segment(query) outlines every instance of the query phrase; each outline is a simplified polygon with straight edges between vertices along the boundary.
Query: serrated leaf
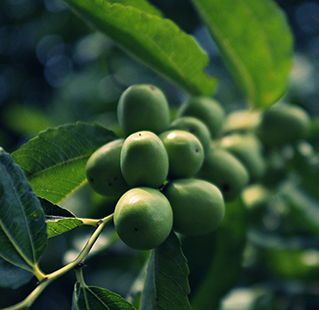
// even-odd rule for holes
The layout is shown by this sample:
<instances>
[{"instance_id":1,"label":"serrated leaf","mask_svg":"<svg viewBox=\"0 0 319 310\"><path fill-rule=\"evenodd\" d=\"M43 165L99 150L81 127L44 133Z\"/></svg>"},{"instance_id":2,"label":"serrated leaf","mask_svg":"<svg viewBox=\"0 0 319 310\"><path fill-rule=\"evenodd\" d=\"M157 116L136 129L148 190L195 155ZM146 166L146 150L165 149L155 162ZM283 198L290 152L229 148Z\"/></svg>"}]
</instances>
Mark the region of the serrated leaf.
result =
<instances>
[{"instance_id":1,"label":"serrated leaf","mask_svg":"<svg viewBox=\"0 0 319 310\"><path fill-rule=\"evenodd\" d=\"M118 138L112 131L96 124L90 124L79 122L75 124L70 124L54 128L50 128L42 132L36 137L30 140L19 149L12 154L14 161L22 167L35 193L40 197L44 198L52 203L57 204L84 184L86 183L85 166L88 159L95 150L110 141Z\"/></svg>"},{"instance_id":2,"label":"serrated leaf","mask_svg":"<svg viewBox=\"0 0 319 310\"><path fill-rule=\"evenodd\" d=\"M213 94L217 79L208 77L204 70L209 61L207 54L199 45L193 37L185 33L175 24L171 20L162 18L131 6L126 6L119 3L110 3L107 1L93 0L89 1L83 0L63 0L76 14L94 28L104 33L116 44L138 60L165 77L174 83L186 92L192 95L209 95Z\"/></svg>"},{"instance_id":3,"label":"serrated leaf","mask_svg":"<svg viewBox=\"0 0 319 310\"><path fill-rule=\"evenodd\" d=\"M15 165L10 155L0 148L0 245L0 258L17 267L33 273L39 259L45 250L47 243L47 238L45 220L44 214L37 196L33 193L32 189L20 167Z\"/></svg>"},{"instance_id":4,"label":"serrated leaf","mask_svg":"<svg viewBox=\"0 0 319 310\"><path fill-rule=\"evenodd\" d=\"M72 306L72 310L134 310L135 308L129 302L124 299L119 295L106 289L98 287L92 286L83 286L78 282L77 282L74 289L73 296Z\"/></svg>"},{"instance_id":5,"label":"serrated leaf","mask_svg":"<svg viewBox=\"0 0 319 310\"><path fill-rule=\"evenodd\" d=\"M165 242L161 245L153 250L150 259L140 305L140 310L159 309L165 310L168 309L172 310L191 309L187 296L190 292L187 276L188 276L189 272L186 259L181 250L181 245L179 240L176 235L172 232Z\"/></svg>"},{"instance_id":6,"label":"serrated leaf","mask_svg":"<svg viewBox=\"0 0 319 310\"><path fill-rule=\"evenodd\" d=\"M238 1L228 0L191 0L198 11L203 21L207 26L211 34L219 48L225 62L234 78L241 87L254 106L259 107L268 107L279 99L285 91L292 62L293 52L293 36L286 19L283 13L277 4L271 0L242 0Z\"/></svg>"},{"instance_id":7,"label":"serrated leaf","mask_svg":"<svg viewBox=\"0 0 319 310\"><path fill-rule=\"evenodd\" d=\"M240 198L226 204L226 214L221 226L215 231L215 245L207 244L207 246L214 246L214 253L209 267L207 270L204 278L198 286L191 299L192 310L213 309L217 309L221 298L223 296L237 283L241 272L243 253L246 243L247 221L246 210Z\"/></svg>"}]
</instances>

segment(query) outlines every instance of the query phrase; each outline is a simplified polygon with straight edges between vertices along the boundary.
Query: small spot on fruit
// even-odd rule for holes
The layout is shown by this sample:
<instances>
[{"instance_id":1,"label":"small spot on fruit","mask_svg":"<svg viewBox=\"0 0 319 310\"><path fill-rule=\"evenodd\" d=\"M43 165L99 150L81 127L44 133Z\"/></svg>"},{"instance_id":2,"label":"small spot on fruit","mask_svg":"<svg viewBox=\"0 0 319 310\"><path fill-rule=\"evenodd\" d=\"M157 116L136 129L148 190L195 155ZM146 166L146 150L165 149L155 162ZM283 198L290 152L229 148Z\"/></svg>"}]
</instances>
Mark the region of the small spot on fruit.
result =
<instances>
[{"instance_id":1,"label":"small spot on fruit","mask_svg":"<svg viewBox=\"0 0 319 310\"><path fill-rule=\"evenodd\" d=\"M134 228L134 231L137 232L138 230L138 228Z\"/></svg>"},{"instance_id":2,"label":"small spot on fruit","mask_svg":"<svg viewBox=\"0 0 319 310\"><path fill-rule=\"evenodd\" d=\"M230 189L230 185L226 183L227 184L222 184L221 189L223 192L229 192L231 188Z\"/></svg>"}]
</instances>

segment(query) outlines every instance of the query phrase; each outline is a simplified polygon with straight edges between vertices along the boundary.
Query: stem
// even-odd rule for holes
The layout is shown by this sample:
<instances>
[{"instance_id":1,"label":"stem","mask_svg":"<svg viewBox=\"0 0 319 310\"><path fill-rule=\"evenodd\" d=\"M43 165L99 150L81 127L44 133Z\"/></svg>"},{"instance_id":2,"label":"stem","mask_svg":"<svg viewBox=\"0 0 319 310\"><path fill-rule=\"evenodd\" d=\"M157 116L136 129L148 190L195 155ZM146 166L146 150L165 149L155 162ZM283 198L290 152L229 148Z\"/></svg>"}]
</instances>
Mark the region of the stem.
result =
<instances>
[{"instance_id":1,"label":"stem","mask_svg":"<svg viewBox=\"0 0 319 310\"><path fill-rule=\"evenodd\" d=\"M87 285L85 283L82 270L84 269L80 268L76 268L75 271L78 284L79 282L80 288L83 292L84 300L85 298L86 309L89 309L89 303L87 299L87 294L85 292Z\"/></svg>"},{"instance_id":2,"label":"stem","mask_svg":"<svg viewBox=\"0 0 319 310\"><path fill-rule=\"evenodd\" d=\"M1 310L11 310L26 309L30 308L35 301L46 287L52 282L63 275L67 272L73 269L83 263L99 236L105 227L111 222L113 218L113 214L112 214L100 220L95 220L97 228L89 239L84 247L75 260L58 270L46 275L44 274L37 268L35 274L40 281L41 281L37 287L22 301L13 306L8 307Z\"/></svg>"},{"instance_id":3,"label":"stem","mask_svg":"<svg viewBox=\"0 0 319 310\"><path fill-rule=\"evenodd\" d=\"M94 226L97 227L99 225L100 221L100 220L95 219L81 218L77 218L77 219L82 221L84 225Z\"/></svg>"}]
</instances>

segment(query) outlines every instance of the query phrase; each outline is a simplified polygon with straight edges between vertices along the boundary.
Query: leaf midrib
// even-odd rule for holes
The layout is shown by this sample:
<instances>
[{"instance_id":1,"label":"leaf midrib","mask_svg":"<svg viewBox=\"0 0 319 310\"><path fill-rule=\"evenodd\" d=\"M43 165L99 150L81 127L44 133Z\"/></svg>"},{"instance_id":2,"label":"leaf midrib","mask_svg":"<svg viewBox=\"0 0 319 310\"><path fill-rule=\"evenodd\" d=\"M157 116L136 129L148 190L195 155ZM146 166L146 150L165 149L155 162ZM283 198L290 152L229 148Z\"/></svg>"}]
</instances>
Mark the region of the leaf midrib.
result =
<instances>
[{"instance_id":1,"label":"leaf midrib","mask_svg":"<svg viewBox=\"0 0 319 310\"><path fill-rule=\"evenodd\" d=\"M3 223L2 219L0 219L0 226L9 240L13 246L14 248L24 261L34 270L34 263L29 260L29 259L18 245L15 240L15 239L9 232L6 228L6 227ZM7 177L7 180L9 180L10 184L13 189L15 193L15 198L17 201L21 211L22 211L23 217L25 224L26 229L27 227L29 243L31 245L32 255L34 262L36 262L34 245L32 241L31 235L28 224L27 223L24 209L21 207L21 203L19 199L16 197L18 197L16 189L12 182L10 177L5 169L3 169L5 175L6 173ZM24 267L19 265L20 268L25 269ZM6 260L8 259L3 258ZM3 255L0 256L3 257Z\"/></svg>"}]
</instances>

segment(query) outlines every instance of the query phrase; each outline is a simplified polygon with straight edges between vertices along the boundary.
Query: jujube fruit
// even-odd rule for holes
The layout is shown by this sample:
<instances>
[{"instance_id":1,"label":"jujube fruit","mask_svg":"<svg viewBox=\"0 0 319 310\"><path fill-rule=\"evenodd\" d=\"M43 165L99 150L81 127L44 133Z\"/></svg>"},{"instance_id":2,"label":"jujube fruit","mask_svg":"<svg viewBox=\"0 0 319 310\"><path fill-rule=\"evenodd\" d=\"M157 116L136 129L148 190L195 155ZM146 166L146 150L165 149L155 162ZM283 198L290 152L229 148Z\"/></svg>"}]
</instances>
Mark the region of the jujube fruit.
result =
<instances>
[{"instance_id":1,"label":"jujube fruit","mask_svg":"<svg viewBox=\"0 0 319 310\"><path fill-rule=\"evenodd\" d=\"M211 232L217 228L221 223L225 214L225 204L221 191L213 184L203 180L188 178L186 179L179 179L171 181L164 187L163 193L169 201L173 210L174 217L173 222L173 227L175 231L187 235L203 235Z\"/></svg>"},{"instance_id":2,"label":"jujube fruit","mask_svg":"<svg viewBox=\"0 0 319 310\"><path fill-rule=\"evenodd\" d=\"M197 172L200 168L204 160L204 151L202 146L199 140L192 134L188 132L180 130L171 130L161 133L159 136L163 143L167 152L169 160L169 169L168 178L180 178L193 177Z\"/></svg>"},{"instance_id":3,"label":"jujube fruit","mask_svg":"<svg viewBox=\"0 0 319 310\"><path fill-rule=\"evenodd\" d=\"M134 188L126 192L119 200L116 205L114 213L114 223L115 229L122 241L132 248L138 250L149 250L155 248L165 241L172 229L173 221L173 214L172 209L168 200L162 193L155 189L144 187L139 188Z\"/></svg>"},{"instance_id":4,"label":"jujube fruit","mask_svg":"<svg viewBox=\"0 0 319 310\"><path fill-rule=\"evenodd\" d=\"M130 135L125 140L121 152L120 166L124 178L130 187L138 187L143 186L157 188L161 186L167 178L169 166L169 161L167 152L160 138L155 134L149 131L140 131Z\"/></svg>"},{"instance_id":5,"label":"jujube fruit","mask_svg":"<svg viewBox=\"0 0 319 310\"><path fill-rule=\"evenodd\" d=\"M220 146L235 155L244 165L247 169L249 173L251 181L255 181L261 179L265 172L266 168L266 163L262 151L262 145L258 138L255 135L246 133L247 134L239 134L234 133L224 137L220 142L219 146Z\"/></svg>"},{"instance_id":6,"label":"jujube fruit","mask_svg":"<svg viewBox=\"0 0 319 310\"><path fill-rule=\"evenodd\" d=\"M186 116L192 116L197 118L201 120L206 124L210 131L212 137L216 137L220 133L225 117L225 112L223 108L218 101L212 98L204 96L197 96L189 98L186 102L184 102L178 110L177 117Z\"/></svg>"},{"instance_id":7,"label":"jujube fruit","mask_svg":"<svg viewBox=\"0 0 319 310\"><path fill-rule=\"evenodd\" d=\"M181 130L187 131L193 134L198 138L201 143L203 147L205 152L210 148L211 139L212 139L210 132L206 124L202 121L195 117L189 116L184 116L176 119L169 125L168 130L178 129Z\"/></svg>"},{"instance_id":8,"label":"jujube fruit","mask_svg":"<svg viewBox=\"0 0 319 310\"><path fill-rule=\"evenodd\" d=\"M106 196L119 196L129 189L129 187L123 177L120 166L120 156L121 150L125 139L119 139L110 142L101 147L92 154L87 162L86 167L86 174L88 182L94 191L101 195Z\"/></svg>"},{"instance_id":9,"label":"jujube fruit","mask_svg":"<svg viewBox=\"0 0 319 310\"><path fill-rule=\"evenodd\" d=\"M243 189L249 182L249 174L246 168L239 159L229 152L221 148L210 147L212 148L209 151L201 168L195 177L209 181L216 185L221 191L226 202L227 201L231 201L238 197Z\"/></svg>"},{"instance_id":10,"label":"jujube fruit","mask_svg":"<svg viewBox=\"0 0 319 310\"><path fill-rule=\"evenodd\" d=\"M281 103L270 107L270 108L262 113L260 122L256 128L256 132L263 143L267 146L280 146L298 141L298 140L306 138L310 130L311 123L310 118L306 111L302 108L298 106L286 103Z\"/></svg>"},{"instance_id":11,"label":"jujube fruit","mask_svg":"<svg viewBox=\"0 0 319 310\"><path fill-rule=\"evenodd\" d=\"M119 124L126 136L135 132L143 130L151 131L157 134L167 129L170 119L170 115L169 106L165 96L161 90L155 86L146 84L137 84L131 86L124 91L120 97L117 108L117 115Z\"/></svg>"}]
</instances>

